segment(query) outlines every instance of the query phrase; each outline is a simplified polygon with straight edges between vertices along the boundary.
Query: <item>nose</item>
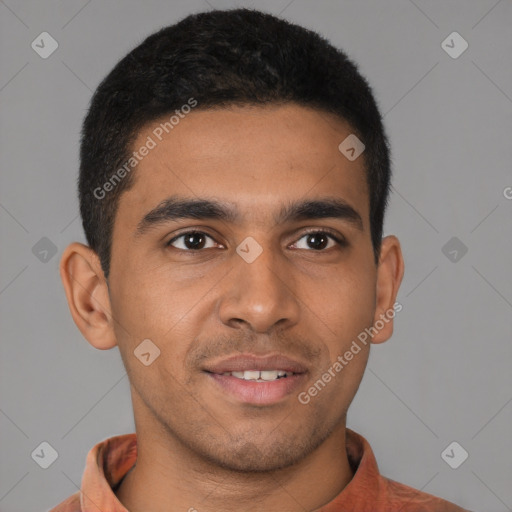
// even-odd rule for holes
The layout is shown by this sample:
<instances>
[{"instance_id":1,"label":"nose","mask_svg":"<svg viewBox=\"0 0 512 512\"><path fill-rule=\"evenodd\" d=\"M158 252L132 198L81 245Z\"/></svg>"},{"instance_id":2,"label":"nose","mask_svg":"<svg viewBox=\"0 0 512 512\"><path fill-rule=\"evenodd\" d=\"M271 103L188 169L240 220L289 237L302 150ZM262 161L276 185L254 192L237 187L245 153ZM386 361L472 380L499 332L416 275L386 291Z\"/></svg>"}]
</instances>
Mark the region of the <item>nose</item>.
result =
<instances>
[{"instance_id":1,"label":"nose","mask_svg":"<svg viewBox=\"0 0 512 512\"><path fill-rule=\"evenodd\" d=\"M284 259L273 253L267 246L255 260L249 263L237 254L234 255L234 268L223 282L224 287L218 310L221 321L230 327L239 328L243 323L255 332L268 333L275 327L284 328L290 327L298 322L300 310L300 303L295 290L296 286L289 265Z\"/></svg>"}]
</instances>

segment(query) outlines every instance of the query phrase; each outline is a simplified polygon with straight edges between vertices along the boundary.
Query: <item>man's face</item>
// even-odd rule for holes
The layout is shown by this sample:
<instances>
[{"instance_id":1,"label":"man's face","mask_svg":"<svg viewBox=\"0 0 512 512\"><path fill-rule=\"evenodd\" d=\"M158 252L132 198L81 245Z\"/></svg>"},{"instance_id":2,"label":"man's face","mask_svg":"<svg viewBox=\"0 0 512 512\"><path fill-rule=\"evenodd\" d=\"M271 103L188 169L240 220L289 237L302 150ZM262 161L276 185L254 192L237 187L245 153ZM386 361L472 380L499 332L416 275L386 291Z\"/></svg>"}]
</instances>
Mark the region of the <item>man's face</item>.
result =
<instances>
[{"instance_id":1,"label":"man's face","mask_svg":"<svg viewBox=\"0 0 512 512\"><path fill-rule=\"evenodd\" d=\"M141 131L133 147L140 148L150 135L157 144L136 167L134 187L121 195L113 236L110 282L111 309L118 345L130 378L136 425L162 429L196 454L221 466L241 470L270 470L297 463L325 441L331 433L344 426L346 412L362 378L368 355L367 345L305 405L297 396L311 387L351 345L361 331L373 324L376 300L376 268L370 234L368 193L362 157L350 162L337 147L351 132L349 126L333 116L294 105L283 107L248 107L192 112L159 141L152 133L159 121ZM302 364L302 373L272 382L245 382L231 375L218 375L225 359L243 355L282 355ZM137 232L143 218L170 196L184 200L215 200L236 213L235 219L203 218L152 218ZM312 216L275 220L291 202L337 200L347 205L339 217ZM147 338L159 348L161 355L146 367L134 354L135 348Z\"/></svg>"}]
</instances>

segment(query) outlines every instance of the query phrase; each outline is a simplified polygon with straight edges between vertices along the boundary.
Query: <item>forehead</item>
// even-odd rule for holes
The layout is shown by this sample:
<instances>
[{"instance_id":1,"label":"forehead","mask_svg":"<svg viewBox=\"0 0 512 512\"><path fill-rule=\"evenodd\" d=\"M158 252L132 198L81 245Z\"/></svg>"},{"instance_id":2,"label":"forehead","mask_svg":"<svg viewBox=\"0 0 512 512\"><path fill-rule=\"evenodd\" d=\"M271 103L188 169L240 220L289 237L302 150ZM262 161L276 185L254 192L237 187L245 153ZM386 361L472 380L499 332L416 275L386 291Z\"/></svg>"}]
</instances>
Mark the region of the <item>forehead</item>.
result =
<instances>
[{"instance_id":1,"label":"forehead","mask_svg":"<svg viewBox=\"0 0 512 512\"><path fill-rule=\"evenodd\" d=\"M333 115L297 105L275 106L237 107L212 110L196 110L169 121L172 114L151 122L140 131L131 150L138 152L140 160L134 169L134 186L121 195L118 211L123 217L123 224L135 226L145 213L170 196L208 197L238 205L237 209L248 222L270 223L284 203L300 199L336 195L358 210L366 225L368 216L368 198L363 156L351 162L339 151L338 146L352 131L347 123ZM147 151L138 151L145 146L152 148Z\"/></svg>"}]
</instances>

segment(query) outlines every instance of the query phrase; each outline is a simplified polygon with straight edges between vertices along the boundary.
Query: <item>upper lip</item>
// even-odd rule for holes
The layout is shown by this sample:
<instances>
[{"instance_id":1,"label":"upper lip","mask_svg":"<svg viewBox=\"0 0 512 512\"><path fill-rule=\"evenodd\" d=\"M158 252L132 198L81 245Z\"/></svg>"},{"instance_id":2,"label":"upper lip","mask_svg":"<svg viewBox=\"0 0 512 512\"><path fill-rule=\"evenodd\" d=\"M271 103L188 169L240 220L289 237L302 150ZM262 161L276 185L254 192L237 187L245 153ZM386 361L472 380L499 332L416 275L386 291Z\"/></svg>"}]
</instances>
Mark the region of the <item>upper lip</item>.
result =
<instances>
[{"instance_id":1,"label":"upper lip","mask_svg":"<svg viewBox=\"0 0 512 512\"><path fill-rule=\"evenodd\" d=\"M304 365L290 358L280 354L273 355L259 356L252 354L236 354L220 361L214 364L210 364L203 369L206 371L212 373L220 374L228 372L256 370L262 371L267 370L282 370L287 372L300 373L306 373L307 369Z\"/></svg>"}]
</instances>

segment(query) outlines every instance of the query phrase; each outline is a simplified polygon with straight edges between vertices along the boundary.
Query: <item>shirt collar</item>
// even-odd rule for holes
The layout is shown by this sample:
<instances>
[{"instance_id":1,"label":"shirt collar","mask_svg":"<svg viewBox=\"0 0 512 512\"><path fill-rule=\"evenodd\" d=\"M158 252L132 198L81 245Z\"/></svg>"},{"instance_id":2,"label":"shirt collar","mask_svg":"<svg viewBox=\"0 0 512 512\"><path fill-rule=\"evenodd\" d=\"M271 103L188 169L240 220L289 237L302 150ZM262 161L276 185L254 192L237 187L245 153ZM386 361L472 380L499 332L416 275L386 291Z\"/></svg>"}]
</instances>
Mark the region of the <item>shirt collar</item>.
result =
<instances>
[{"instance_id":1,"label":"shirt collar","mask_svg":"<svg viewBox=\"0 0 512 512\"><path fill-rule=\"evenodd\" d=\"M83 474L80 498L81 510L109 510L109 512L128 512L115 495L115 490L123 478L135 464L137 457L137 438L135 433L113 436L95 445L89 452L86 459L86 466ZM382 483L375 457L369 444L364 437L347 428L346 433L346 447L348 459L354 473L353 478L336 498L316 511L319 512L337 512L343 504L362 504L361 499L366 503L372 503L379 494Z\"/></svg>"}]
</instances>

